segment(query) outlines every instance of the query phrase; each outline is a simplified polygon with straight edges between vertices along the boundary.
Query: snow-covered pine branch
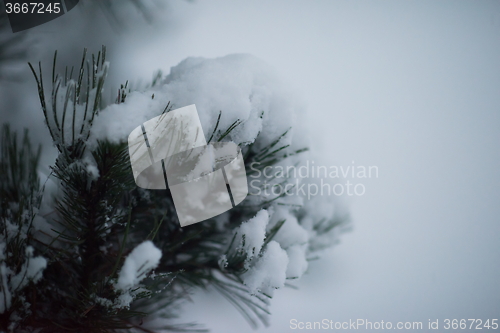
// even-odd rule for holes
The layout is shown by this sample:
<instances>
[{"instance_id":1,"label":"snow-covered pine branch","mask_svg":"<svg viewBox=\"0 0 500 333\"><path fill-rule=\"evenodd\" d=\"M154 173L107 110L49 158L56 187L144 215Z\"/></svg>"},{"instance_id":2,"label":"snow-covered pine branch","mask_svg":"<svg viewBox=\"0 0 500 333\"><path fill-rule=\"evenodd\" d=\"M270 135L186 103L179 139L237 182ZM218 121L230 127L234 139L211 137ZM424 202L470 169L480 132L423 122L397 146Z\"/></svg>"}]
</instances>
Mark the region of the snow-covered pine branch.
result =
<instances>
[{"instance_id":1,"label":"snow-covered pine branch","mask_svg":"<svg viewBox=\"0 0 500 333\"><path fill-rule=\"evenodd\" d=\"M297 184L306 184L312 180L296 175L284 178L266 177L265 168L296 166L313 157L307 150L310 144L302 119L306 116L303 105L267 64L251 55L239 54L214 59L188 58L170 70L168 75L155 77L154 82L143 89L131 90L127 84L122 86L114 103L105 106L102 92L108 67L104 50L96 56L83 56L78 72L61 75L53 70L51 79L43 75L42 66L32 68L47 126L59 153L52 169L52 177L55 187L50 193L55 199L43 198L47 214L42 218L34 211L30 216L40 224L32 248L20 247L29 259L14 270L6 264L1 274L11 281L10 288L27 286L17 278L20 272L38 285L33 291L37 301L31 312L23 313L29 320L15 322L16 327L35 329L42 327L57 332L73 329L88 332L116 331L123 328L151 331L174 329L170 320L177 314L178 304L197 288L214 288L238 309L253 326L268 322L270 300L275 290L284 287L287 280L300 278L308 267L308 260L320 250L335 244L347 221L332 197L306 197L302 195L262 191L249 195L241 204L221 215L184 228L180 227L169 190L150 191L136 187L131 172L126 143L127 136L137 125L174 108L195 103L207 141L233 141L242 149L249 182L258 181L258 189ZM17 179L15 171L5 176L11 181ZM23 200L33 194L23 192L17 196ZM30 257L32 249L44 255ZM39 180L32 177L29 184L39 184ZM31 239L28 231L22 231L26 239ZM37 159L30 164L36 170Z\"/></svg>"}]
</instances>

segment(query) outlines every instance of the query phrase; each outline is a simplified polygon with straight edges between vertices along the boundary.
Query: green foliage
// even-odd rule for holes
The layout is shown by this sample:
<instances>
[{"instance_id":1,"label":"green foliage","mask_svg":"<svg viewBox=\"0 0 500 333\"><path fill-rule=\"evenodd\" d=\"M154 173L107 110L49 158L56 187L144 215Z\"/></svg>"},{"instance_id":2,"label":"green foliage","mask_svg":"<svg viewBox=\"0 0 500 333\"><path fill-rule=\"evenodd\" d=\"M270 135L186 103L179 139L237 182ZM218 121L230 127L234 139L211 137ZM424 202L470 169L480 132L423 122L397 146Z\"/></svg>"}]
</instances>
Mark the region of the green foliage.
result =
<instances>
[{"instance_id":1,"label":"green foliage","mask_svg":"<svg viewBox=\"0 0 500 333\"><path fill-rule=\"evenodd\" d=\"M194 288L214 288L239 310L252 326L257 327L260 322L267 324L269 297L261 293L251 295L240 277L247 271L245 264L248 255L242 251L240 244L246 242L234 230L261 210L275 204L282 196L253 205L242 204L220 216L184 228L180 227L170 190L149 191L137 187L133 180L126 143L112 143L104 140L91 145L88 140L93 123L102 106L102 90L107 70L104 47L98 55L88 58L85 50L78 71L66 68L65 76L55 73L57 53L54 57L50 98L47 100L41 63L37 70L30 64L37 85L39 97L46 123L59 155L52 169L51 179L57 183L58 191L54 199L54 213L45 217L51 231L26 237L24 244L14 246L11 252L20 251L29 243L49 261L41 280L24 299L32 307L22 320L15 323L17 329L38 329L42 332L116 332L122 330L133 332L154 332L141 324L148 318L163 318L165 324L156 329L178 331L204 331L192 324L176 325L170 324L175 317L179 301L187 298ZM20 148L6 126L2 143L1 168L2 222L11 202L37 208L40 204L40 182L36 172L40 151L32 149L26 134ZM132 293L133 299L130 305L119 303L124 293L115 287L120 268L128 254L144 240L151 240L162 252L160 264ZM257 161L261 170L305 149L289 152L289 146L280 144L287 131L263 148L257 141L242 147L247 167ZM222 111L209 141L227 140L234 129L242 123L239 119L225 129L219 129ZM281 220L268 231L262 250L254 255L259 257L287 220ZM29 227L38 212L32 208L27 218L13 217ZM119 91L116 103L125 103L129 89L126 83ZM329 231L337 222L320 221L317 226L319 231ZM7 330L12 321L5 313L1 328ZM154 77L153 86L161 79ZM168 104L163 112L170 111Z\"/></svg>"},{"instance_id":2,"label":"green foliage","mask_svg":"<svg viewBox=\"0 0 500 333\"><path fill-rule=\"evenodd\" d=\"M11 132L8 125L4 125L1 131L0 160L0 294L1 300L0 327L5 328L12 324L29 316L30 309L25 306L27 300L31 299L33 284L29 283L25 288L23 282L30 279L26 276L26 268L32 255L28 255L34 242L33 237L33 221L40 204L41 196L37 168L40 156L40 148L33 150L26 130L20 144L15 133ZM15 283L16 275L22 278L21 283Z\"/></svg>"},{"instance_id":3,"label":"green foliage","mask_svg":"<svg viewBox=\"0 0 500 333\"><path fill-rule=\"evenodd\" d=\"M80 330L87 332L105 332L126 328L141 330L141 318L152 313L168 319L174 317L174 308L179 300L185 298L187 289L213 287L237 307L254 327L258 321L266 322L268 300L264 297L249 295L239 276L242 272L229 267L220 268L219 258L228 251L227 240L231 238L232 229L255 214L261 207L235 209L230 212L229 225L219 228L214 218L186 228L180 228L170 191L148 191L137 188L133 180L125 143L98 142L96 147L88 147L88 139L93 120L99 111L102 88L107 70L104 50L88 61L85 52L75 82L72 68L63 76L52 72L50 101L46 100L42 68L40 63L37 71L30 65L36 80L43 113L52 138L60 154L52 170L53 178L57 180L60 192L55 201L56 216L50 220L55 237L49 242L40 242L38 249L50 260L42 281L38 286L39 299L30 323L49 332ZM155 277L144 281L145 292L139 295L129 308L115 308L103 306L102 299L114 304L120 295L112 286L125 257L133 248L145 239L153 240L163 254L160 264L155 271ZM228 129L212 134L218 142L226 138L242 121L236 121ZM162 329L197 330L192 325L163 326ZM127 91L126 83L120 90L116 103L125 102ZM52 65L56 67L57 52ZM62 104L59 99L62 92L64 97ZM80 115L77 110L85 110Z\"/></svg>"}]
</instances>

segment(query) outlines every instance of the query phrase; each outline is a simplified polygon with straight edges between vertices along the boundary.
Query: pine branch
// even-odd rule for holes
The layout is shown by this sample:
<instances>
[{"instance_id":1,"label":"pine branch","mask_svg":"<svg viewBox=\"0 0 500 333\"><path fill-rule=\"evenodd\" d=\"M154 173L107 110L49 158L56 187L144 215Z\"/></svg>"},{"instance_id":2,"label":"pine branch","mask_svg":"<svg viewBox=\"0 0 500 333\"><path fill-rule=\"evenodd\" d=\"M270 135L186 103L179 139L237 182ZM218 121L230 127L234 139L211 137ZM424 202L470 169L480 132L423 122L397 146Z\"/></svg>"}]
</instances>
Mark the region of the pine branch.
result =
<instances>
[{"instance_id":1,"label":"pine branch","mask_svg":"<svg viewBox=\"0 0 500 333\"><path fill-rule=\"evenodd\" d=\"M54 56L51 83L50 101L46 98L45 85L40 62L37 70L29 64L34 75L46 124L59 154L52 169L52 176L60 190L55 198L54 213L46 217L52 233L46 232L27 238L48 261L43 278L32 292L30 300L32 312L19 326L28 329L41 328L43 332L99 332L173 330L204 331L193 325L171 325L170 320L176 316L176 308L180 300L189 299L189 293L198 288L214 288L241 312L253 328L268 323L270 290L265 288L250 291L244 281L245 274L274 246L279 232L288 226L285 219L276 220L270 229L262 230L262 242L249 250L243 250L250 238L235 231L243 223L253 218L263 209L274 209L281 205L289 205L290 212L300 221L307 213L302 206L290 204L285 200L286 192L273 198L262 198L249 204L243 203L225 213L226 223L222 226L219 216L184 228L180 227L171 193L167 190L148 191L137 187L132 176L126 142L114 143L104 140L88 144L92 127L103 105L102 92L108 68L105 49L96 55L88 56L85 49L78 70L66 68L64 75L56 74L57 52ZM34 153L28 141L19 149L14 142L6 140L0 158L11 161L1 165L8 180L1 189L18 202L31 198L39 204L36 170L40 152ZM263 145L259 135L251 144L241 144L249 177L256 167L249 168L255 161L259 172L307 149L292 151L289 144L282 144L283 139L291 133L289 129L270 143ZM144 244L146 240L153 241L157 251L161 250L161 257L153 273L145 261L138 265L135 278L141 282L125 288L121 283L122 269L138 247ZM345 225L346 219L335 217L313 222L312 232L319 234L329 233ZM209 142L231 139L234 130L244 122L238 119L222 132L219 128L222 112L220 112ZM143 319L162 318L166 325L153 329L141 324ZM128 82L119 89L115 104L125 102L130 89ZM2 202L1 216L7 214L10 202ZM271 186L284 184L290 180L286 177L281 184L273 177ZM161 74L153 79L152 86L161 84ZM18 254L24 249L18 241L15 248ZM171 107L169 102L161 114L168 112ZM19 164L25 164L30 167L23 171ZM10 237L4 224L4 234Z\"/></svg>"}]
</instances>

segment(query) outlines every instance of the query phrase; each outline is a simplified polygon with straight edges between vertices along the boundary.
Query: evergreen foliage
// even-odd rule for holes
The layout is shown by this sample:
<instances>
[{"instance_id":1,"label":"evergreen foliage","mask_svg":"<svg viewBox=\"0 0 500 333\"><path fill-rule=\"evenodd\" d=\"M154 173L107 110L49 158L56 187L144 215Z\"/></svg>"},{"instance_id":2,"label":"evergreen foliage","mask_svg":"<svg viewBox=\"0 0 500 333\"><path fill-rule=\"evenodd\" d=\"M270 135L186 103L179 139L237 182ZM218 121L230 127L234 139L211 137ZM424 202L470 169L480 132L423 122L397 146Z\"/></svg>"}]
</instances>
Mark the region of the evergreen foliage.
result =
<instances>
[{"instance_id":1,"label":"evergreen foliage","mask_svg":"<svg viewBox=\"0 0 500 333\"><path fill-rule=\"evenodd\" d=\"M193 289L212 287L233 304L254 328L261 322L267 325L268 307L271 296L264 291L252 292L244 283L243 276L249 269L252 260L261 257L286 220L281 220L267 231L262 248L251 255L245 251L245 235L234 231L243 223L254 217L260 211L279 204L277 199L248 204L244 202L225 214L184 228L180 227L169 190L143 190L134 184L126 142L114 143L105 140L91 146L88 141L93 122L103 106L102 91L108 67L105 48L95 56L84 54L78 70L67 69L63 76L55 72L57 52L54 59L49 92L46 87L41 64L36 69L31 64L48 130L59 153L50 177L58 184L52 205L53 211L43 217L38 213L42 200L43 187L37 173L40 149L34 149L26 132L20 145L7 126L3 128L0 161L1 192L0 229L2 239L0 286L3 297L10 292L12 300L0 315L0 329L4 331L71 332L116 332L122 330L134 332L181 331L203 331L195 324L174 325L172 320L176 317L179 301L188 298ZM163 254L154 272L144 270L138 274L141 283L129 289L119 287L120 270L133 250L149 239ZM307 149L290 151L288 146L280 143L286 132L270 144L262 147L258 142L242 146L247 166L257 160L260 170ZM222 110L209 141L223 141L242 121L237 121L227 128L218 129L219 120L225 115ZM325 233L346 223L346 219L335 216L328 220L316 221L315 229ZM119 91L116 103L126 102L127 83ZM34 259L46 261L33 269L30 276L27 262ZM152 327L143 323L153 318L163 318L162 325ZM11 282L23 271L27 282L16 285ZM299 220L305 213L300 207L293 211Z\"/></svg>"}]
</instances>

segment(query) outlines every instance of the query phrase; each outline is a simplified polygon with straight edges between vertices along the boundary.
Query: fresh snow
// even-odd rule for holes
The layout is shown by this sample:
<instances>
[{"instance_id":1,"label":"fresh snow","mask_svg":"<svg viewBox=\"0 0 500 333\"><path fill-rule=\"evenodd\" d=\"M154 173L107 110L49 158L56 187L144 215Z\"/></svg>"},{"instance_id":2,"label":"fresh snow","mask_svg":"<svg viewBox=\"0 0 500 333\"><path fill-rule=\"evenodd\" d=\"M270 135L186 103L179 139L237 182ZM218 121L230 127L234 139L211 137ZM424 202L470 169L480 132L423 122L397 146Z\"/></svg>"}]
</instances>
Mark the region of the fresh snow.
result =
<instances>
[{"instance_id":1,"label":"fresh snow","mask_svg":"<svg viewBox=\"0 0 500 333\"><path fill-rule=\"evenodd\" d=\"M118 280L116 284L116 288L125 291L130 289L138 284L143 279L144 279L149 272L158 266L162 255L161 251L150 241L145 241L133 249L126 259L119 274Z\"/></svg>"},{"instance_id":2,"label":"fresh snow","mask_svg":"<svg viewBox=\"0 0 500 333\"><path fill-rule=\"evenodd\" d=\"M41 256L33 257L33 248L29 246L26 248L24 261L20 271L16 274L4 261L0 265L0 313L3 313L10 308L13 297L31 282L36 283L41 279L43 270L47 267L47 260ZM1 257L5 259L5 243L1 243L0 249L2 252Z\"/></svg>"},{"instance_id":3,"label":"fresh snow","mask_svg":"<svg viewBox=\"0 0 500 333\"><path fill-rule=\"evenodd\" d=\"M255 217L241 224L237 231L237 235L242 243L241 246L246 253L248 258L252 258L254 255L258 255L260 252L265 239L266 233L266 227L268 223L269 219L269 213L263 209L258 212Z\"/></svg>"},{"instance_id":4,"label":"fresh snow","mask_svg":"<svg viewBox=\"0 0 500 333\"><path fill-rule=\"evenodd\" d=\"M272 221L268 227L269 231L279 221L285 220L284 224L281 227L275 236L274 240L278 241L282 247L282 248L286 249L291 246L295 244L306 244L309 238L308 231L303 228L299 223L296 217L288 210L282 207L278 207L273 215Z\"/></svg>"},{"instance_id":5,"label":"fresh snow","mask_svg":"<svg viewBox=\"0 0 500 333\"><path fill-rule=\"evenodd\" d=\"M124 103L110 105L100 112L94 122L89 143L92 147L99 140L107 139L113 142L125 142L131 131L148 120L161 114L169 102L172 110L195 103L207 142L213 132L220 112L221 116L218 131L223 132L236 121L243 121L224 139L243 146L253 142L259 136L255 147L259 149L265 147L289 130L280 140L274 149L290 145L283 153L310 146L303 120L306 116L303 105L297 97L266 63L256 57L245 54L234 54L214 59L198 58L188 58L171 68L170 73L156 86L129 93ZM324 234L317 232L316 224L322 221L330 221L337 213L338 204L334 197L326 196L307 197L299 194L281 197L274 201L276 195L263 193L259 195L248 195L245 204L252 205L272 200L271 205L240 225L235 231L239 248L246 254L244 280L253 294L258 291L271 295L274 289L283 286L285 278L300 278L308 268L307 259L310 252L328 247L337 242L339 231L336 227ZM122 303L127 304L129 295L124 291L141 281L135 270L143 263L135 257L134 249L125 263L117 283L117 288L124 290ZM299 166L312 156L307 152L278 162L282 166ZM271 241L263 248L267 233L281 220L286 221ZM307 184L315 180L292 176L288 181L293 184ZM262 183L267 180L268 186L276 184L283 179L266 179L262 175L257 178L249 177L249 181L257 179ZM218 229L222 229L228 221L228 213L216 217ZM227 266L227 257L221 256L218 264L223 268ZM86 162L88 172L97 176L92 170L92 164ZM149 267L154 267L154 260L150 257ZM148 245L150 251L154 253L152 242ZM161 255L158 249L157 261Z\"/></svg>"},{"instance_id":6,"label":"fresh snow","mask_svg":"<svg viewBox=\"0 0 500 333\"><path fill-rule=\"evenodd\" d=\"M105 138L116 142L125 140L133 129L150 119L162 113L168 103L175 109L192 104L196 105L207 141L213 132L220 111L223 111L218 129L224 131L237 120L244 121L227 138L237 144L253 142L259 133L261 144L267 144L295 125L295 115L302 106L297 100L295 94L283 83L266 63L256 57L246 54L234 54L214 59L196 58L188 58L172 68L170 74L160 84L145 91L130 92L123 104L113 104L102 110L95 120L92 130L92 141ZM291 136L284 138L283 144L291 144Z\"/></svg>"},{"instance_id":7,"label":"fresh snow","mask_svg":"<svg viewBox=\"0 0 500 333\"><path fill-rule=\"evenodd\" d=\"M286 275L287 266L289 261L287 254L276 241L270 241L267 245L264 253L250 270L243 274L243 280L252 294L256 294L259 291L269 296L272 296L273 290L284 286Z\"/></svg>"},{"instance_id":8,"label":"fresh snow","mask_svg":"<svg viewBox=\"0 0 500 333\"><path fill-rule=\"evenodd\" d=\"M289 263L287 267L286 274L286 278L300 278L304 274L308 267L308 262L306 256L307 244L301 245L296 244L286 249L287 254L289 259Z\"/></svg>"}]
</instances>

